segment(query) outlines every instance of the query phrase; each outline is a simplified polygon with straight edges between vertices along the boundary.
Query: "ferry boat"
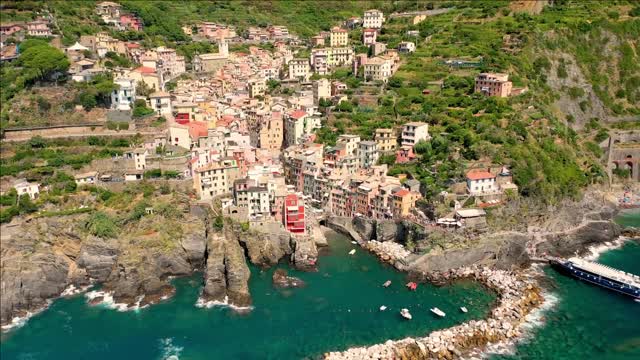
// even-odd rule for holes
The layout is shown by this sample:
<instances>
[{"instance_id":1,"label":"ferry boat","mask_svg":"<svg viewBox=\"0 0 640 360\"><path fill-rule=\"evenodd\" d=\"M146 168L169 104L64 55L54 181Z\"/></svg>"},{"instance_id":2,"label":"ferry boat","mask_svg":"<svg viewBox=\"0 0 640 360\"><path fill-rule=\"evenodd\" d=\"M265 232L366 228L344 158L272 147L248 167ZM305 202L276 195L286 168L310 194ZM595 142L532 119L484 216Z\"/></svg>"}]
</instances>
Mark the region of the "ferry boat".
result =
<instances>
[{"instance_id":1,"label":"ferry boat","mask_svg":"<svg viewBox=\"0 0 640 360\"><path fill-rule=\"evenodd\" d=\"M551 266L561 272L585 281L616 292L630 296L636 300L640 300L640 277L636 275L624 272L605 265L578 258L571 258L567 260L561 259L550 259Z\"/></svg>"}]
</instances>

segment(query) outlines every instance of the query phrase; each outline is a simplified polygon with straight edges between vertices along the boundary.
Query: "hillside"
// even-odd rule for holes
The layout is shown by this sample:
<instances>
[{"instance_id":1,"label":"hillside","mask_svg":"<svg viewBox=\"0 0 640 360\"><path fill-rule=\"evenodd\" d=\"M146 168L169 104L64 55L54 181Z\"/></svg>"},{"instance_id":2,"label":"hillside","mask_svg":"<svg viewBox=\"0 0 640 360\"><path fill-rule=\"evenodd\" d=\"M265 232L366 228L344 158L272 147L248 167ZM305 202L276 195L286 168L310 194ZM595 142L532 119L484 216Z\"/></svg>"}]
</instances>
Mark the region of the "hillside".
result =
<instances>
[{"instance_id":1,"label":"hillside","mask_svg":"<svg viewBox=\"0 0 640 360\"><path fill-rule=\"evenodd\" d=\"M364 84L347 69L340 69L329 77L346 82L350 102L336 107L318 133L320 141L331 145L339 134L355 133L369 139L377 127L397 127L408 121L424 121L430 124L431 143L415 147L421 161L408 165L394 164L392 157L383 159L391 168L391 174L406 173L422 182L428 195L435 195L463 177L466 168L500 164L510 166L522 194L540 197L552 204L562 198L579 196L581 188L591 183L605 181L602 143L616 128L639 128L640 121L640 5L635 1L613 1L605 8L598 3L573 0L557 0L546 6L528 6L527 2L502 0L472 1L323 1L322 6L306 1L224 1L208 2L122 1L123 6L141 17L146 25L143 33L116 33L101 23L93 13L95 1L50 1L45 4L54 15L64 44L72 44L80 35L105 30L120 38L141 40L143 45L190 46L180 27L206 20L236 25L240 33L249 26L286 25L292 32L304 38L341 23L351 16L361 16L364 9L379 8L387 13L441 8L450 10L414 25L412 16L390 16L377 39L394 49L401 41L416 41L417 51L403 56L401 68L387 84ZM475 74L486 71L508 73L515 87L527 89L523 94L504 99L487 98L473 92ZM42 2L7 2L2 5L3 19L31 19ZM360 30L353 30L349 37L357 52L366 52L360 41ZM468 68L446 65L447 60L463 60L476 63ZM38 95L29 98L23 95L16 97L24 104L38 102ZM407 35L408 30L419 31L418 38Z\"/></svg>"}]
</instances>

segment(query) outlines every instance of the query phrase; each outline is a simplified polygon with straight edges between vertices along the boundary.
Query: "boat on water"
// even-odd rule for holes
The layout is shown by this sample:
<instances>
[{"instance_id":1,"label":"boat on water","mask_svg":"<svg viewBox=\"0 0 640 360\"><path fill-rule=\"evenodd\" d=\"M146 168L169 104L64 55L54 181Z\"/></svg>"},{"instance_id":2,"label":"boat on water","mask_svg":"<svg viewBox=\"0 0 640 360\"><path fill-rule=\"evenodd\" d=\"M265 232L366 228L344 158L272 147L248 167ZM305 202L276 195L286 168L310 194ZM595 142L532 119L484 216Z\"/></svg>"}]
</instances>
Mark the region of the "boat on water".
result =
<instances>
[{"instance_id":1,"label":"boat on water","mask_svg":"<svg viewBox=\"0 0 640 360\"><path fill-rule=\"evenodd\" d=\"M390 281L392 280L388 280L383 284L383 288L384 286L385 288L390 286L392 282Z\"/></svg>"},{"instance_id":2,"label":"boat on water","mask_svg":"<svg viewBox=\"0 0 640 360\"><path fill-rule=\"evenodd\" d=\"M551 266L560 272L590 283L616 292L622 294L630 296L637 301L640 299L640 277L605 265L578 258L571 258L567 260L561 259L550 259Z\"/></svg>"},{"instance_id":3,"label":"boat on water","mask_svg":"<svg viewBox=\"0 0 640 360\"><path fill-rule=\"evenodd\" d=\"M416 285L418 284L414 282L410 282L406 284L407 288L412 291L415 291L416 290L418 285Z\"/></svg>"},{"instance_id":4,"label":"boat on water","mask_svg":"<svg viewBox=\"0 0 640 360\"><path fill-rule=\"evenodd\" d=\"M408 309L404 308L402 309L401 309L400 313L403 318L410 320L412 319L412 315L410 313Z\"/></svg>"},{"instance_id":5,"label":"boat on water","mask_svg":"<svg viewBox=\"0 0 640 360\"><path fill-rule=\"evenodd\" d=\"M355 241L351 241L352 244L357 244L357 242Z\"/></svg>"},{"instance_id":6,"label":"boat on water","mask_svg":"<svg viewBox=\"0 0 640 360\"><path fill-rule=\"evenodd\" d=\"M383 305L382 306L381 305L379 309L380 311L384 311L388 308L387 307Z\"/></svg>"},{"instance_id":7,"label":"boat on water","mask_svg":"<svg viewBox=\"0 0 640 360\"><path fill-rule=\"evenodd\" d=\"M430 309L430 311L440 317L445 317L446 315L443 311L436 307Z\"/></svg>"},{"instance_id":8,"label":"boat on water","mask_svg":"<svg viewBox=\"0 0 640 360\"><path fill-rule=\"evenodd\" d=\"M347 254L352 255L354 255L356 251L357 250L353 249Z\"/></svg>"},{"instance_id":9,"label":"boat on water","mask_svg":"<svg viewBox=\"0 0 640 360\"><path fill-rule=\"evenodd\" d=\"M460 308L460 309L463 313L467 313L468 311L468 309L467 308L463 306L463 307Z\"/></svg>"}]
</instances>

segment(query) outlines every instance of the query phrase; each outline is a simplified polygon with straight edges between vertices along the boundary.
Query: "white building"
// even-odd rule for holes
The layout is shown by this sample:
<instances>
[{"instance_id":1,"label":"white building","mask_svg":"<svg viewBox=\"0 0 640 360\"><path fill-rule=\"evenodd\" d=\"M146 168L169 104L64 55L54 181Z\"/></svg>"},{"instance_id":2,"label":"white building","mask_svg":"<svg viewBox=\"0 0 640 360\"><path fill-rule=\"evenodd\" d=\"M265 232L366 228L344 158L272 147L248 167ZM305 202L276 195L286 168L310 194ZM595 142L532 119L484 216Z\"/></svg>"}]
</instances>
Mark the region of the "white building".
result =
<instances>
[{"instance_id":1,"label":"white building","mask_svg":"<svg viewBox=\"0 0 640 360\"><path fill-rule=\"evenodd\" d=\"M411 53L415 52L416 48L416 47L415 43L411 42L400 42L398 46L398 52L403 53Z\"/></svg>"},{"instance_id":2,"label":"white building","mask_svg":"<svg viewBox=\"0 0 640 360\"><path fill-rule=\"evenodd\" d=\"M255 187L251 187L247 189L248 206L249 212L249 216L268 216L270 213L270 200L269 193L267 187L261 187L257 186Z\"/></svg>"},{"instance_id":3,"label":"white building","mask_svg":"<svg viewBox=\"0 0 640 360\"><path fill-rule=\"evenodd\" d=\"M21 179L16 181L13 186L19 196L26 194L33 200L37 199L39 196L39 183L28 183L25 179Z\"/></svg>"},{"instance_id":4,"label":"white building","mask_svg":"<svg viewBox=\"0 0 640 360\"><path fill-rule=\"evenodd\" d=\"M346 66L352 64L354 57L354 50L350 47L335 47L333 48L326 48L312 49L311 56L311 64L315 72L321 75L327 75L330 69L339 66Z\"/></svg>"},{"instance_id":5,"label":"white building","mask_svg":"<svg viewBox=\"0 0 640 360\"><path fill-rule=\"evenodd\" d=\"M309 79L310 73L310 67L308 59L293 59L288 63L289 71L289 79L296 79L300 80L301 79L305 81Z\"/></svg>"},{"instance_id":6,"label":"white building","mask_svg":"<svg viewBox=\"0 0 640 360\"><path fill-rule=\"evenodd\" d=\"M470 195L479 195L489 193L493 193L499 190L496 184L496 175L488 171L471 171L466 174L467 180L467 189Z\"/></svg>"},{"instance_id":7,"label":"white building","mask_svg":"<svg viewBox=\"0 0 640 360\"><path fill-rule=\"evenodd\" d=\"M313 82L313 96L314 104L318 104L320 99L331 99L331 84L328 79L323 78Z\"/></svg>"},{"instance_id":8,"label":"white building","mask_svg":"<svg viewBox=\"0 0 640 360\"><path fill-rule=\"evenodd\" d=\"M285 119L285 126L284 130L285 134L285 143L287 147L294 145L299 144L303 138L305 134L305 122L308 116L308 114L303 110L297 110L290 113L286 114Z\"/></svg>"},{"instance_id":9,"label":"white building","mask_svg":"<svg viewBox=\"0 0 640 360\"><path fill-rule=\"evenodd\" d=\"M74 176L74 179L77 185L86 185L95 184L98 178L98 172L94 171L78 174Z\"/></svg>"},{"instance_id":10,"label":"white building","mask_svg":"<svg viewBox=\"0 0 640 360\"><path fill-rule=\"evenodd\" d=\"M146 159L149 154L148 149L144 148L139 148L128 152L125 154L125 158L133 160L134 164L136 170L146 170Z\"/></svg>"},{"instance_id":11,"label":"white building","mask_svg":"<svg viewBox=\"0 0 640 360\"><path fill-rule=\"evenodd\" d=\"M379 153L377 147L377 143L374 141L361 141L358 145L358 149L360 165L363 168L369 168L377 164L379 157Z\"/></svg>"},{"instance_id":12,"label":"white building","mask_svg":"<svg viewBox=\"0 0 640 360\"><path fill-rule=\"evenodd\" d=\"M131 110L133 104L135 100L136 92L136 84L134 80L126 78L118 78L113 82L120 87L113 91L111 95L111 108L118 110L127 111Z\"/></svg>"},{"instance_id":13,"label":"white building","mask_svg":"<svg viewBox=\"0 0 640 360\"><path fill-rule=\"evenodd\" d=\"M151 108L155 111L157 115L162 116L172 116L172 111L171 96L168 92L159 91L153 93L149 95Z\"/></svg>"},{"instance_id":14,"label":"white building","mask_svg":"<svg viewBox=\"0 0 640 360\"><path fill-rule=\"evenodd\" d=\"M127 181L135 181L142 180L144 176L144 171L142 170L129 170L124 173L124 180Z\"/></svg>"},{"instance_id":15,"label":"white building","mask_svg":"<svg viewBox=\"0 0 640 360\"><path fill-rule=\"evenodd\" d=\"M358 149L358 144L361 141L360 136L356 135L344 134L339 136L336 142L337 145L344 144L347 157L348 156L356 156Z\"/></svg>"},{"instance_id":16,"label":"white building","mask_svg":"<svg viewBox=\"0 0 640 360\"><path fill-rule=\"evenodd\" d=\"M422 140L429 140L430 138L428 131L428 124L420 122L411 122L403 125L402 131L401 142L401 146L409 146L413 147L417 143Z\"/></svg>"},{"instance_id":17,"label":"white building","mask_svg":"<svg viewBox=\"0 0 640 360\"><path fill-rule=\"evenodd\" d=\"M381 81L386 82L393 74L393 60L389 58L383 57L375 57L368 60L364 65L364 75L365 81Z\"/></svg>"},{"instance_id":18,"label":"white building","mask_svg":"<svg viewBox=\"0 0 640 360\"><path fill-rule=\"evenodd\" d=\"M371 9L364 12L363 21L363 28L369 28L380 29L385 21L384 17L383 12L375 9Z\"/></svg>"},{"instance_id":19,"label":"white building","mask_svg":"<svg viewBox=\"0 0 640 360\"><path fill-rule=\"evenodd\" d=\"M191 139L189 131L189 127L184 125L178 124L171 124L168 129L169 144L172 145L181 147L185 149L191 149Z\"/></svg>"}]
</instances>

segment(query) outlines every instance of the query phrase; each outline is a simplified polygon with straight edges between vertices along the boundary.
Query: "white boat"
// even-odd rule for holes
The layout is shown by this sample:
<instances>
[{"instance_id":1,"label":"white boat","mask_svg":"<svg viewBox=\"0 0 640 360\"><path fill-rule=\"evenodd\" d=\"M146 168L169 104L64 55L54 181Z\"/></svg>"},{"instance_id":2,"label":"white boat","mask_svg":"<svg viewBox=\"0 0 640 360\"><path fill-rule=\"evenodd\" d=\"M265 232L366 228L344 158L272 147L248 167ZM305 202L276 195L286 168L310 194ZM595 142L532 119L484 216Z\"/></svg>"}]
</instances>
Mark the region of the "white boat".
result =
<instances>
[{"instance_id":1,"label":"white boat","mask_svg":"<svg viewBox=\"0 0 640 360\"><path fill-rule=\"evenodd\" d=\"M460 309L463 313L467 313L468 311L469 310L465 307L461 307Z\"/></svg>"},{"instance_id":2,"label":"white boat","mask_svg":"<svg viewBox=\"0 0 640 360\"><path fill-rule=\"evenodd\" d=\"M387 280L383 285L383 287L389 287L391 284L391 280Z\"/></svg>"},{"instance_id":3,"label":"white boat","mask_svg":"<svg viewBox=\"0 0 640 360\"><path fill-rule=\"evenodd\" d=\"M349 255L351 255L355 254L356 250L354 249L352 249L349 253Z\"/></svg>"},{"instance_id":4,"label":"white boat","mask_svg":"<svg viewBox=\"0 0 640 360\"><path fill-rule=\"evenodd\" d=\"M405 318L406 319L410 320L412 319L412 315L410 314L408 309L404 308L400 311L401 316Z\"/></svg>"},{"instance_id":5,"label":"white boat","mask_svg":"<svg viewBox=\"0 0 640 360\"><path fill-rule=\"evenodd\" d=\"M357 244L357 242L355 241L351 241L352 244Z\"/></svg>"},{"instance_id":6,"label":"white boat","mask_svg":"<svg viewBox=\"0 0 640 360\"><path fill-rule=\"evenodd\" d=\"M384 306L380 306L380 311L384 311L388 308L387 307L383 305Z\"/></svg>"},{"instance_id":7,"label":"white boat","mask_svg":"<svg viewBox=\"0 0 640 360\"><path fill-rule=\"evenodd\" d=\"M445 317L446 315L443 311L436 307L433 308L429 310L440 317Z\"/></svg>"}]
</instances>

